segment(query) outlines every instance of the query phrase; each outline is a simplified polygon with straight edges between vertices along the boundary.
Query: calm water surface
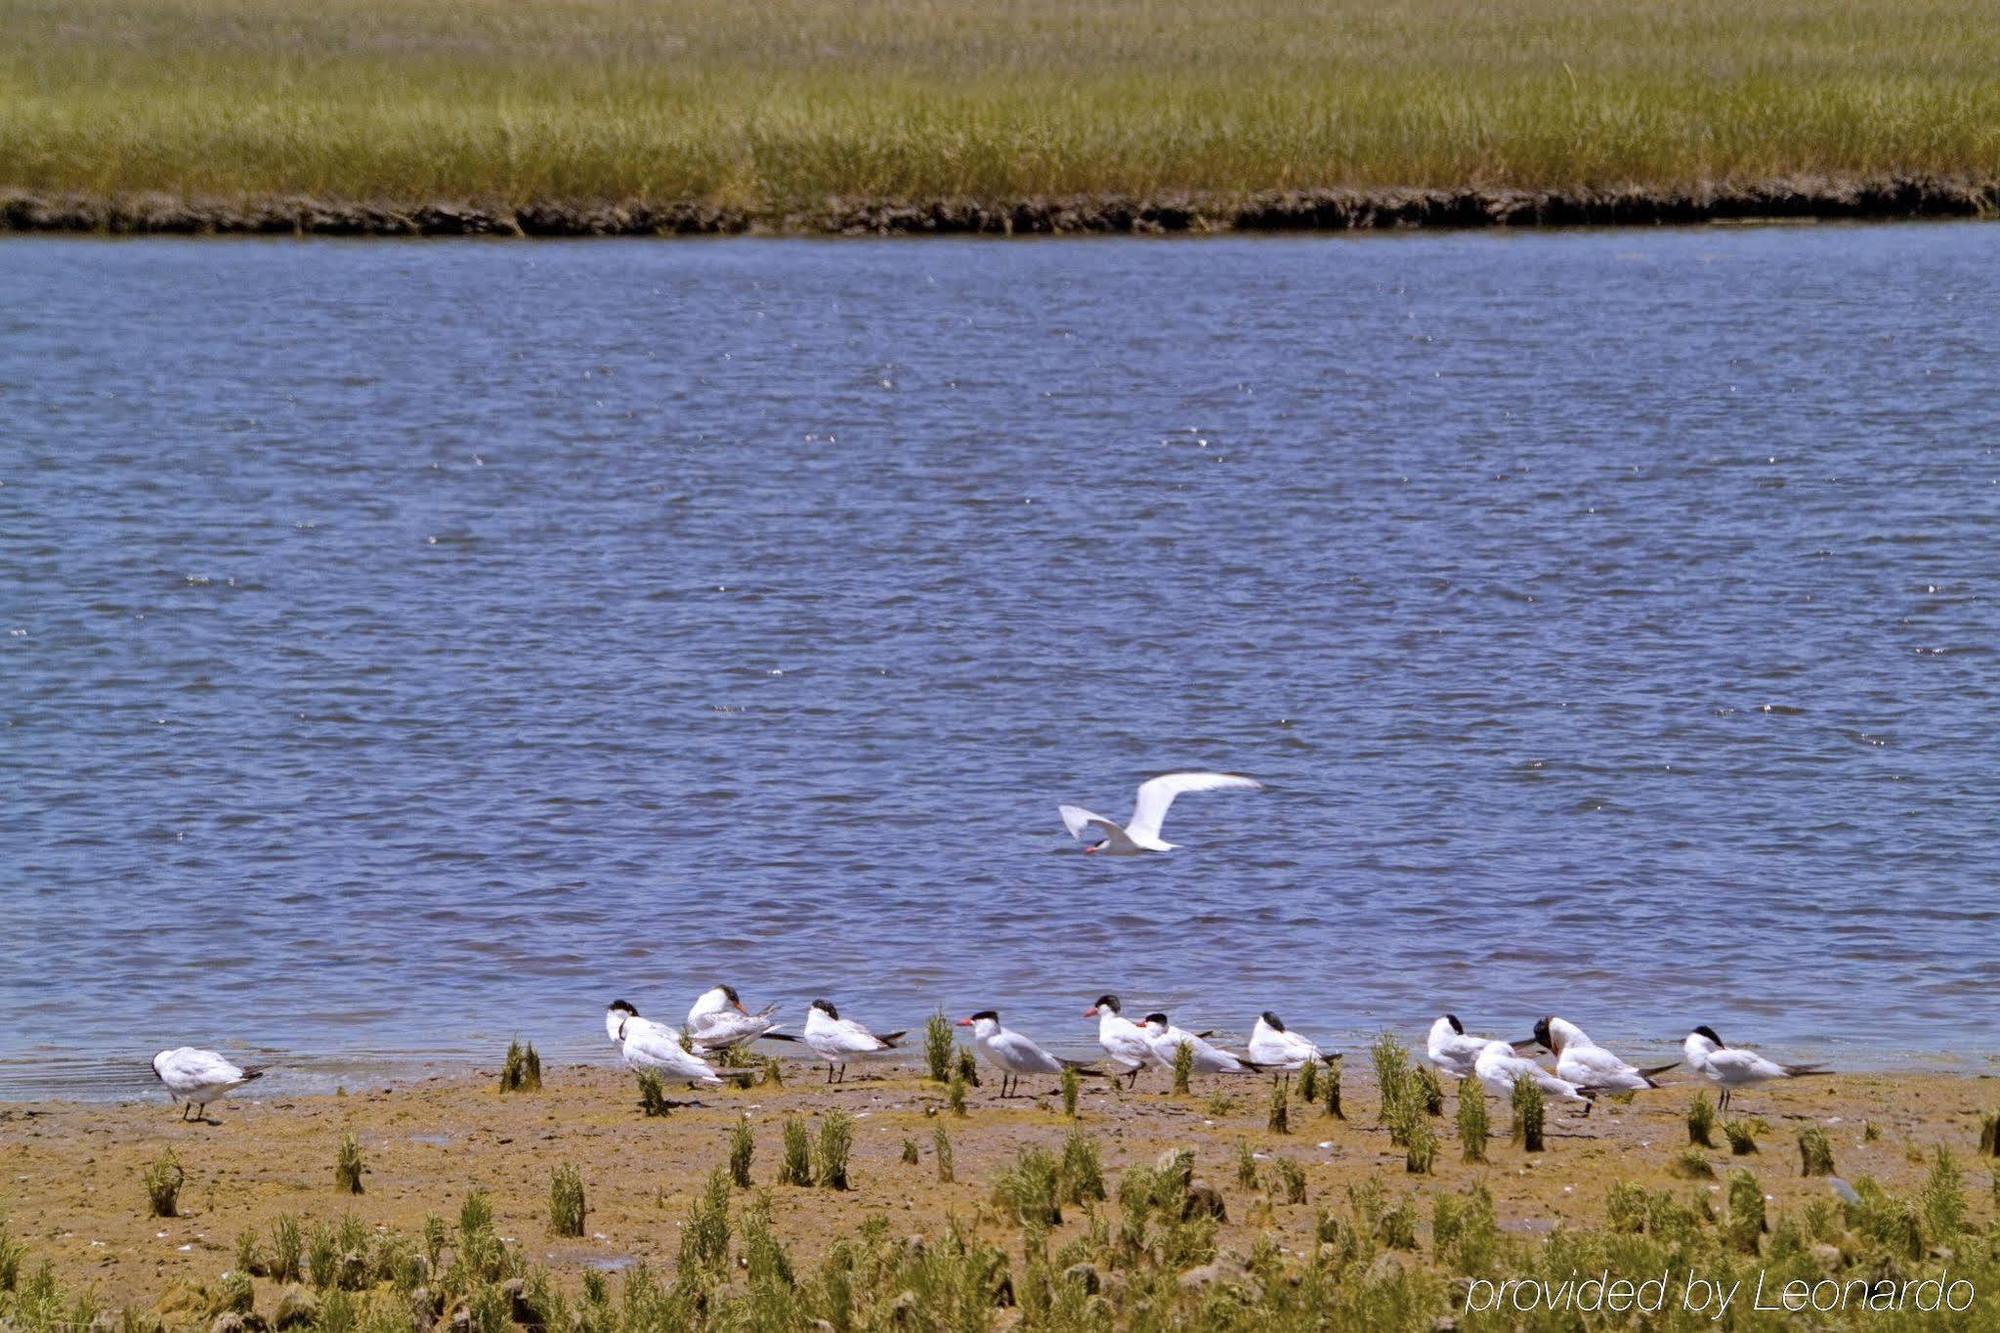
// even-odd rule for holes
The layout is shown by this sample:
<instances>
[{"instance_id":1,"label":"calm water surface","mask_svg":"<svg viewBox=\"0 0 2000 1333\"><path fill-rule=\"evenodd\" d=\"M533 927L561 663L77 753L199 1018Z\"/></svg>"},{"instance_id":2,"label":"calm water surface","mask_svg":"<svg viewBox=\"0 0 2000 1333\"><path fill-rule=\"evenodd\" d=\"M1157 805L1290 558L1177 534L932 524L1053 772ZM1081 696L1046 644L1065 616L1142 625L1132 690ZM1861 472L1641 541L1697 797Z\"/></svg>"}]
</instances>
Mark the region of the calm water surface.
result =
<instances>
[{"instance_id":1,"label":"calm water surface","mask_svg":"<svg viewBox=\"0 0 2000 1333\"><path fill-rule=\"evenodd\" d=\"M991 1005L1056 1046L1091 1042L1081 1009L1104 989L1234 1034L1265 1006L1334 1041L1422 1028L1442 1008L1510 1036L1552 1009L1650 1056L1701 1020L1735 1040L1862 1063L1991 1062L2000 1051L2000 624L2000 227L1971 225L1200 242L396 244L7 241L0 268L0 1095L145 1093L152 1051L189 1040L280 1062L296 1087L494 1054L516 1032L558 1058L608 1058L598 1014L618 995L673 1019L715 978L802 1012L817 993L882 1028ZM1184 798L1166 825L1174 855L1121 862L1078 856L1054 811L1066 799L1122 817L1140 777L1185 765L1249 772L1270 789Z\"/></svg>"}]
</instances>

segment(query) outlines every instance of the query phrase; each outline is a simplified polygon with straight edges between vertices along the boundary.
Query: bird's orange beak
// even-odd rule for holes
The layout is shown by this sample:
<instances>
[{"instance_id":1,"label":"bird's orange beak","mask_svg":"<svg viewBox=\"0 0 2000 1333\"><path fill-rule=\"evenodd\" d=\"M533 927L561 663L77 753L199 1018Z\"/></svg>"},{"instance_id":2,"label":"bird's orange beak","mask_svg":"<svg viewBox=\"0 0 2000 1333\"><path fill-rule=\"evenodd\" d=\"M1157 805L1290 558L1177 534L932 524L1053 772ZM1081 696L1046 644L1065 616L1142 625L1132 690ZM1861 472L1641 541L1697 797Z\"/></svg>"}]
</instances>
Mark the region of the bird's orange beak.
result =
<instances>
[{"instance_id":1,"label":"bird's orange beak","mask_svg":"<svg viewBox=\"0 0 2000 1333\"><path fill-rule=\"evenodd\" d=\"M1097 852L1101 844L1090 844L1083 848L1084 854L1091 854Z\"/></svg>"},{"instance_id":2,"label":"bird's orange beak","mask_svg":"<svg viewBox=\"0 0 2000 1333\"><path fill-rule=\"evenodd\" d=\"M747 1017L747 1010L739 1001L734 1002L734 1006L739 1012L745 1014Z\"/></svg>"},{"instance_id":3,"label":"bird's orange beak","mask_svg":"<svg viewBox=\"0 0 2000 1333\"><path fill-rule=\"evenodd\" d=\"M956 1026L965 1027L973 1026L973 1020L970 1017L957 1020Z\"/></svg>"},{"instance_id":4,"label":"bird's orange beak","mask_svg":"<svg viewBox=\"0 0 2000 1333\"><path fill-rule=\"evenodd\" d=\"M1083 1012L1083 1017L1094 1017L1099 1015L1099 1010L1097 1006L1092 1006Z\"/></svg>"}]
</instances>

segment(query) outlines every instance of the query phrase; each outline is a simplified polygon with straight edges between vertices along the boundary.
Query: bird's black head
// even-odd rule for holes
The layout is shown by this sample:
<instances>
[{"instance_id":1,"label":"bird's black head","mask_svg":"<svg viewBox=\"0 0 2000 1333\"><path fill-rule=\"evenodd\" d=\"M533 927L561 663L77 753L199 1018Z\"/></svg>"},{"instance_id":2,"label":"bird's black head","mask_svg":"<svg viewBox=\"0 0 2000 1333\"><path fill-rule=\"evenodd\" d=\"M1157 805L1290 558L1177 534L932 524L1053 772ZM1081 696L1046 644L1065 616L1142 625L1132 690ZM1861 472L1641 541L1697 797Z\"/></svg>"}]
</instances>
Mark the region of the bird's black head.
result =
<instances>
[{"instance_id":1,"label":"bird's black head","mask_svg":"<svg viewBox=\"0 0 2000 1333\"><path fill-rule=\"evenodd\" d=\"M811 1004L811 1008L823 1011L829 1018L837 1021L840 1015L832 1003L824 999L814 999Z\"/></svg>"},{"instance_id":2,"label":"bird's black head","mask_svg":"<svg viewBox=\"0 0 2000 1333\"><path fill-rule=\"evenodd\" d=\"M982 1019L989 1019L997 1023L999 1022L999 1016L996 1010L989 1009L974 1013L970 1016L973 1021L976 1022Z\"/></svg>"},{"instance_id":3,"label":"bird's black head","mask_svg":"<svg viewBox=\"0 0 2000 1333\"><path fill-rule=\"evenodd\" d=\"M1282 1020L1274 1013L1270 1011L1264 1011L1261 1015L1263 1022L1275 1031L1283 1032L1287 1030Z\"/></svg>"},{"instance_id":4,"label":"bird's black head","mask_svg":"<svg viewBox=\"0 0 2000 1333\"><path fill-rule=\"evenodd\" d=\"M1459 1018L1455 1014L1449 1013L1442 1015L1455 1033L1460 1035L1464 1035L1465 1030Z\"/></svg>"},{"instance_id":5,"label":"bird's black head","mask_svg":"<svg viewBox=\"0 0 2000 1333\"><path fill-rule=\"evenodd\" d=\"M1551 1029L1551 1016L1545 1016L1537 1021L1533 1029L1533 1035L1538 1043L1551 1050L1555 1050Z\"/></svg>"},{"instance_id":6,"label":"bird's black head","mask_svg":"<svg viewBox=\"0 0 2000 1333\"><path fill-rule=\"evenodd\" d=\"M622 1013L632 1017L638 1017L638 1011L628 1002L621 999L615 1001L608 1007L610 1011Z\"/></svg>"},{"instance_id":7,"label":"bird's black head","mask_svg":"<svg viewBox=\"0 0 2000 1333\"><path fill-rule=\"evenodd\" d=\"M737 991L731 986L725 983L717 987L731 1004L740 1005L741 1001Z\"/></svg>"},{"instance_id":8,"label":"bird's black head","mask_svg":"<svg viewBox=\"0 0 2000 1333\"><path fill-rule=\"evenodd\" d=\"M1095 1003L1095 1007L1108 1010L1114 1014L1120 1013L1121 1005L1118 996L1111 994L1106 994L1099 997Z\"/></svg>"},{"instance_id":9,"label":"bird's black head","mask_svg":"<svg viewBox=\"0 0 2000 1333\"><path fill-rule=\"evenodd\" d=\"M1718 1047L1722 1047L1726 1045L1711 1027L1704 1025L1694 1027L1693 1032L1708 1039Z\"/></svg>"},{"instance_id":10,"label":"bird's black head","mask_svg":"<svg viewBox=\"0 0 2000 1333\"><path fill-rule=\"evenodd\" d=\"M1169 1025L1167 1014L1155 1012L1146 1016L1145 1023L1150 1024L1156 1023L1164 1027Z\"/></svg>"}]
</instances>

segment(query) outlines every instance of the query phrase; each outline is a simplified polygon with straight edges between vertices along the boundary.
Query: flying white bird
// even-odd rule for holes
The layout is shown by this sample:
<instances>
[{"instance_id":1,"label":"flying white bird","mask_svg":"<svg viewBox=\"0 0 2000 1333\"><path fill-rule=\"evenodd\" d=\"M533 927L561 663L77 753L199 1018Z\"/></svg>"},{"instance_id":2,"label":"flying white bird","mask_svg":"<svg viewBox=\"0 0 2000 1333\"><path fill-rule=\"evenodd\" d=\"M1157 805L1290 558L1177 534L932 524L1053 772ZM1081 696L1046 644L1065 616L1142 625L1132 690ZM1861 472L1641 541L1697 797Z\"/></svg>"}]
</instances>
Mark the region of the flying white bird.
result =
<instances>
[{"instance_id":1,"label":"flying white bird","mask_svg":"<svg viewBox=\"0 0 2000 1333\"><path fill-rule=\"evenodd\" d=\"M1095 1004L1084 1012L1084 1017L1097 1017L1099 1021L1098 1041L1115 1065L1129 1073L1128 1088L1134 1085L1138 1074L1152 1058L1152 1047L1143 1028L1122 1016L1118 996L1107 994L1099 997Z\"/></svg>"},{"instance_id":2,"label":"flying white bird","mask_svg":"<svg viewBox=\"0 0 2000 1333\"><path fill-rule=\"evenodd\" d=\"M1831 1074L1835 1072L1820 1066L1781 1064L1748 1049L1726 1046L1711 1027L1697 1026L1684 1040L1684 1056L1692 1069L1721 1085L1717 1109L1727 1109L1734 1089L1783 1078Z\"/></svg>"},{"instance_id":3,"label":"flying white bird","mask_svg":"<svg viewBox=\"0 0 2000 1333\"><path fill-rule=\"evenodd\" d=\"M1010 1097L1009 1083L1017 1091L1020 1074L1059 1074L1065 1068L1075 1069L1078 1073L1101 1077L1097 1071L1088 1068L1081 1062L1063 1060L1049 1053L1025 1035L1002 1026L996 1011L985 1010L958 1021L957 1026L972 1027L974 1046L983 1057L1002 1072L1001 1098Z\"/></svg>"},{"instance_id":4,"label":"flying white bird","mask_svg":"<svg viewBox=\"0 0 2000 1333\"><path fill-rule=\"evenodd\" d=\"M877 1056L894 1049L905 1033L900 1031L878 1036L856 1020L842 1019L832 1003L823 999L815 999L810 1006L802 1040L829 1064L828 1083L843 1082L848 1059Z\"/></svg>"},{"instance_id":5,"label":"flying white bird","mask_svg":"<svg viewBox=\"0 0 2000 1333\"><path fill-rule=\"evenodd\" d=\"M1535 1041L1557 1056L1557 1076L1572 1083L1607 1092L1626 1092L1658 1087L1653 1077L1675 1067L1679 1061L1645 1069L1635 1067L1593 1042L1579 1026L1558 1017L1548 1016L1538 1020L1534 1030Z\"/></svg>"},{"instance_id":6,"label":"flying white bird","mask_svg":"<svg viewBox=\"0 0 2000 1333\"><path fill-rule=\"evenodd\" d=\"M1169 851L1174 845L1161 840L1161 827L1167 811L1177 795L1188 792L1222 789L1260 789L1262 784L1248 777L1208 772L1175 772L1152 778L1139 786L1134 811L1127 824L1122 827L1106 818L1077 806L1061 805L1058 810L1072 838L1080 840L1086 829L1095 828L1105 835L1102 841L1085 846L1085 851L1119 855Z\"/></svg>"},{"instance_id":7,"label":"flying white bird","mask_svg":"<svg viewBox=\"0 0 2000 1333\"><path fill-rule=\"evenodd\" d=\"M684 1082L690 1086L720 1087L722 1079L711 1065L699 1055L683 1049L678 1032L639 1016L635 1008L622 999L611 1004L606 1011L607 1033L619 1044L626 1065L656 1069L673 1082Z\"/></svg>"},{"instance_id":8,"label":"flying white bird","mask_svg":"<svg viewBox=\"0 0 2000 1333\"><path fill-rule=\"evenodd\" d=\"M266 1066L239 1067L214 1051L184 1046L159 1052L151 1061L152 1069L176 1103L184 1103L183 1120L188 1118L188 1110L196 1111L196 1119L206 1120L207 1106L237 1088L264 1075Z\"/></svg>"},{"instance_id":9,"label":"flying white bird","mask_svg":"<svg viewBox=\"0 0 2000 1333\"><path fill-rule=\"evenodd\" d=\"M688 1014L687 1024L692 1042L698 1051L714 1051L757 1039L797 1041L795 1036L777 1031L773 1016L780 1006L774 1002L755 1014L746 1011L734 987L723 984L714 987L697 998Z\"/></svg>"},{"instance_id":10,"label":"flying white bird","mask_svg":"<svg viewBox=\"0 0 2000 1333\"><path fill-rule=\"evenodd\" d=\"M1154 1061L1169 1069L1173 1068L1178 1048L1187 1044L1193 1051L1193 1071L1203 1073L1232 1073L1261 1072L1262 1066L1253 1061L1239 1057L1208 1042L1202 1036L1171 1025L1165 1013L1155 1013L1147 1016L1143 1029Z\"/></svg>"},{"instance_id":11,"label":"flying white bird","mask_svg":"<svg viewBox=\"0 0 2000 1333\"><path fill-rule=\"evenodd\" d=\"M1475 1063L1490 1039L1467 1036L1460 1020L1454 1014L1446 1013L1434 1022L1428 1034L1426 1057L1439 1071L1460 1079L1475 1076Z\"/></svg>"},{"instance_id":12,"label":"flying white bird","mask_svg":"<svg viewBox=\"0 0 2000 1333\"><path fill-rule=\"evenodd\" d=\"M1530 1077L1544 1094L1560 1100L1584 1103L1587 1115L1591 1103L1586 1091L1548 1071L1532 1060L1516 1054L1508 1042L1495 1040L1486 1043L1475 1063L1475 1074L1485 1089L1500 1097L1511 1097L1518 1079L1524 1076Z\"/></svg>"}]
</instances>

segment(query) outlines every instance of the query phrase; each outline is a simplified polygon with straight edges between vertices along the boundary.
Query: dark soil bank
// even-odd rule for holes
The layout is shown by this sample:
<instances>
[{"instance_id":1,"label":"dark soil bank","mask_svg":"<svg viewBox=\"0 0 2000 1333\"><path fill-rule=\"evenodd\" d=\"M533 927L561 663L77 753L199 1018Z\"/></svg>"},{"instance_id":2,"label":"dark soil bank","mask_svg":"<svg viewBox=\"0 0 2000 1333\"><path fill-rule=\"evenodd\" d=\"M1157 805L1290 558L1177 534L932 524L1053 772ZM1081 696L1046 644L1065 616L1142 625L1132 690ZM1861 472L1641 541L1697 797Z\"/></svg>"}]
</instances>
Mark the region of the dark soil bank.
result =
<instances>
[{"instance_id":1,"label":"dark soil bank","mask_svg":"<svg viewBox=\"0 0 2000 1333\"><path fill-rule=\"evenodd\" d=\"M1116 196L1046 198L999 204L964 199L913 203L831 201L820 211L766 214L695 203L606 205L534 204L512 209L443 202L415 207L288 198L241 202L187 201L154 194L103 198L0 190L0 231L126 234L226 234L381 236L493 235L543 237L765 233L840 235L939 234L1132 234L1668 224L1754 219L1865 219L1987 217L2000 212L2000 182L1944 178L1894 178L1863 181L1787 180L1695 191L1662 192L1638 189L1569 193L1497 190L1334 190L1139 199Z\"/></svg>"}]
</instances>

